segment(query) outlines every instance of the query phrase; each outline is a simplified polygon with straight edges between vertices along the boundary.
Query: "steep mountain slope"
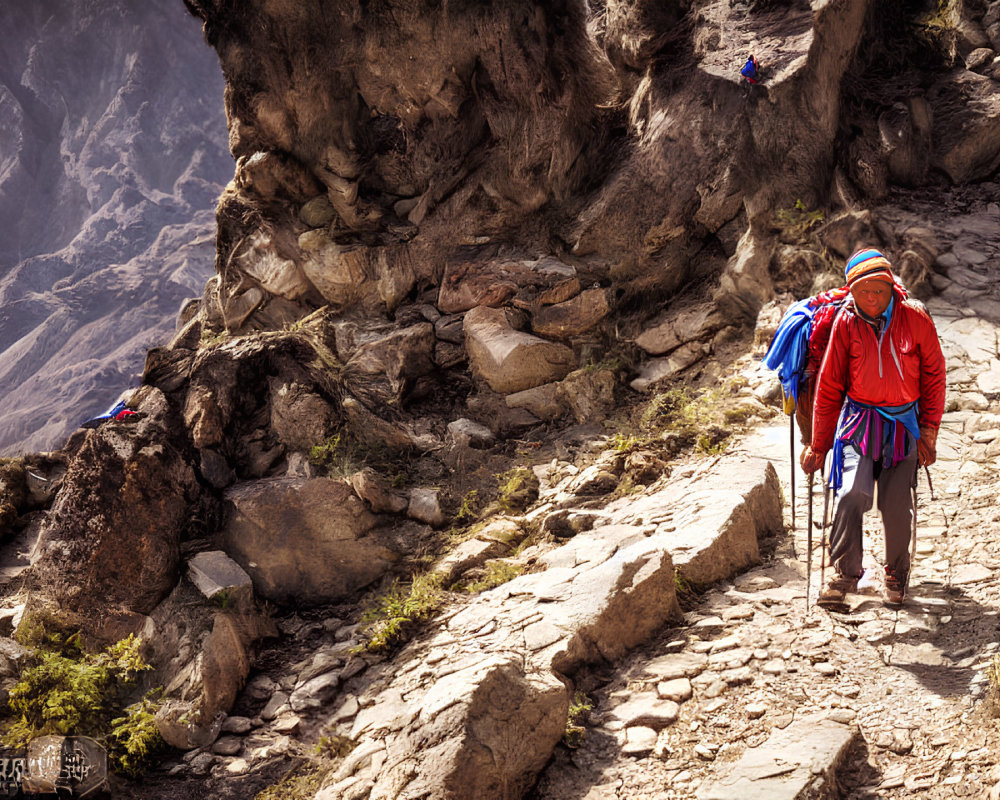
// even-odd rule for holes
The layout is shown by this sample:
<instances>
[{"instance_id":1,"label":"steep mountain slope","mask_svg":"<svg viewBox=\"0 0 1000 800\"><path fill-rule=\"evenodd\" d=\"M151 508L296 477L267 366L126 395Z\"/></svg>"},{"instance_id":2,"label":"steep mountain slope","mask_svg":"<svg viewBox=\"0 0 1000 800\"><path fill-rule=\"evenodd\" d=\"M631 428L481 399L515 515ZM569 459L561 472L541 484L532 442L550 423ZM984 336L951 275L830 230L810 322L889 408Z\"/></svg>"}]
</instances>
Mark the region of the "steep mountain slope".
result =
<instances>
[{"instance_id":1,"label":"steep mountain slope","mask_svg":"<svg viewBox=\"0 0 1000 800\"><path fill-rule=\"evenodd\" d=\"M179 3L152 4L131 0L95 3L76 0L10 1L0 5L0 215L5 222L0 247L0 452L19 452L56 447L81 421L107 408L125 388L136 385L145 349L168 337L182 299L200 294L214 258L214 204L232 170L221 104L223 86L216 56L198 39L197 26Z\"/></svg>"}]
</instances>

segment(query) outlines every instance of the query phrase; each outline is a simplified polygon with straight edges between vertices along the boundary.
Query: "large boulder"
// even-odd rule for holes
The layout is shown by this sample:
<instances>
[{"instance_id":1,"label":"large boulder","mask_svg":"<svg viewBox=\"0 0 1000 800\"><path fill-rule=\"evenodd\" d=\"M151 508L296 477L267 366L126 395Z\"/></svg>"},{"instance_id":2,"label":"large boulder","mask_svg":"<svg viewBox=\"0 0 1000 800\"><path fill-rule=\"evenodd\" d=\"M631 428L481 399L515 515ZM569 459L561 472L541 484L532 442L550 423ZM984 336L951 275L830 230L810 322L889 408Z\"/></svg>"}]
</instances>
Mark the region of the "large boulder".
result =
<instances>
[{"instance_id":1,"label":"large boulder","mask_svg":"<svg viewBox=\"0 0 1000 800\"><path fill-rule=\"evenodd\" d=\"M934 149L932 163L948 175L953 182L960 183L985 179L992 174L1000 163L1000 91L995 80L958 68L935 83L928 92L928 99L933 113L934 127Z\"/></svg>"},{"instance_id":2,"label":"large boulder","mask_svg":"<svg viewBox=\"0 0 1000 800\"><path fill-rule=\"evenodd\" d=\"M545 337L564 339L579 335L591 330L611 312L607 291L602 289L589 289L566 301L541 307L532 316L532 328L535 333Z\"/></svg>"},{"instance_id":3,"label":"large boulder","mask_svg":"<svg viewBox=\"0 0 1000 800\"><path fill-rule=\"evenodd\" d=\"M816 230L816 235L821 243L842 259L847 259L860 248L879 246L879 239L876 233L871 212L866 210L862 211L846 210L833 215Z\"/></svg>"},{"instance_id":4,"label":"large boulder","mask_svg":"<svg viewBox=\"0 0 1000 800\"><path fill-rule=\"evenodd\" d=\"M251 593L239 589L207 603L191 583L182 581L165 601L151 613L153 633L148 639L151 650L149 661L156 670L157 680L165 687L164 702L156 716L157 729L170 746L185 750L210 745L219 734L222 719L231 709L250 672L253 645L262 638L275 636L277 632L273 622L259 612Z\"/></svg>"},{"instance_id":5,"label":"large boulder","mask_svg":"<svg viewBox=\"0 0 1000 800\"><path fill-rule=\"evenodd\" d=\"M464 321L465 342L471 365L475 373L487 382L494 391L502 393L518 392L563 378L575 365L574 353L568 347L512 328L508 322L504 310L479 306L466 314Z\"/></svg>"},{"instance_id":6,"label":"large boulder","mask_svg":"<svg viewBox=\"0 0 1000 800\"><path fill-rule=\"evenodd\" d=\"M933 110L924 97L910 97L906 104L898 103L878 117L878 126L883 147L887 150L886 162L891 180L900 185L910 187L919 186L926 182L932 152Z\"/></svg>"},{"instance_id":7,"label":"large boulder","mask_svg":"<svg viewBox=\"0 0 1000 800\"><path fill-rule=\"evenodd\" d=\"M184 421L189 430L194 445L199 448L213 447L222 441L224 420L215 396L213 389L201 384L196 384L190 388L185 399L184 414Z\"/></svg>"},{"instance_id":8,"label":"large boulder","mask_svg":"<svg viewBox=\"0 0 1000 800\"><path fill-rule=\"evenodd\" d=\"M272 379L270 397L270 425L279 442L289 451L308 451L311 447L321 443L328 437L337 420L337 415L331 404L319 395L301 384Z\"/></svg>"},{"instance_id":9,"label":"large boulder","mask_svg":"<svg viewBox=\"0 0 1000 800\"><path fill-rule=\"evenodd\" d=\"M516 280L516 275L511 275L506 265L465 263L448 263L442 279L437 305L441 312L448 314L467 311L478 306L501 306L517 293L519 286Z\"/></svg>"},{"instance_id":10,"label":"large boulder","mask_svg":"<svg viewBox=\"0 0 1000 800\"><path fill-rule=\"evenodd\" d=\"M351 597L354 592L378 579L399 559L399 555L371 532L378 521L346 480L325 478L275 478L241 483L226 490L227 521L222 532L225 550L250 574L257 594L274 602L313 605Z\"/></svg>"},{"instance_id":11,"label":"large boulder","mask_svg":"<svg viewBox=\"0 0 1000 800\"><path fill-rule=\"evenodd\" d=\"M451 261L446 265L438 295L437 306L445 315L466 311L478 306L498 307L515 297L533 298L540 303L552 303L567 299L580 290L575 269L557 258L549 256L535 260L486 259L482 262L467 259Z\"/></svg>"},{"instance_id":12,"label":"large boulder","mask_svg":"<svg viewBox=\"0 0 1000 800\"><path fill-rule=\"evenodd\" d=\"M33 580L68 610L95 617L112 608L147 614L171 591L179 576L179 546L197 509L201 491L191 464L184 456L184 443L176 434L184 428L170 412L163 395L154 389L145 389L138 416L87 431L70 461L66 476L41 531L37 547L40 557L32 568Z\"/></svg>"},{"instance_id":13,"label":"large boulder","mask_svg":"<svg viewBox=\"0 0 1000 800\"><path fill-rule=\"evenodd\" d=\"M704 341L722 326L723 321L713 303L701 303L693 306L678 305L668 310L653 326L646 329L636 338L635 343L646 352L652 355L661 355L672 351L681 345L694 341Z\"/></svg>"},{"instance_id":14,"label":"large boulder","mask_svg":"<svg viewBox=\"0 0 1000 800\"><path fill-rule=\"evenodd\" d=\"M768 269L774 252L774 241L756 236L751 229L746 232L739 242L736 253L728 262L713 299L721 312L731 320L743 318L754 321L759 310L774 294L773 283Z\"/></svg>"},{"instance_id":15,"label":"large boulder","mask_svg":"<svg viewBox=\"0 0 1000 800\"><path fill-rule=\"evenodd\" d=\"M579 424L597 423L606 418L614 408L615 403L614 392L618 382L613 370L599 368L585 368L572 372L557 384L557 394L561 407L569 410Z\"/></svg>"},{"instance_id":16,"label":"large boulder","mask_svg":"<svg viewBox=\"0 0 1000 800\"><path fill-rule=\"evenodd\" d=\"M435 341L434 326L428 322L420 322L359 345L344 367L344 380L353 391L368 396L375 395L388 404L396 405L416 379L431 372L434 368L433 358Z\"/></svg>"},{"instance_id":17,"label":"large boulder","mask_svg":"<svg viewBox=\"0 0 1000 800\"><path fill-rule=\"evenodd\" d=\"M257 231L241 250L236 262L244 272L269 293L294 301L302 299L314 290L311 282L293 259L280 255L285 249L275 239L274 234Z\"/></svg>"},{"instance_id":18,"label":"large boulder","mask_svg":"<svg viewBox=\"0 0 1000 800\"><path fill-rule=\"evenodd\" d=\"M698 362L710 349L709 345L696 341L684 344L672 351L669 355L649 360L640 365L637 376L629 383L635 391L644 392L654 387L667 384L685 370Z\"/></svg>"},{"instance_id":19,"label":"large boulder","mask_svg":"<svg viewBox=\"0 0 1000 800\"><path fill-rule=\"evenodd\" d=\"M505 402L508 407L514 409L525 409L538 418L544 420L556 419L565 412L564 398L559 390L560 382L551 382L510 394L505 397Z\"/></svg>"}]
</instances>

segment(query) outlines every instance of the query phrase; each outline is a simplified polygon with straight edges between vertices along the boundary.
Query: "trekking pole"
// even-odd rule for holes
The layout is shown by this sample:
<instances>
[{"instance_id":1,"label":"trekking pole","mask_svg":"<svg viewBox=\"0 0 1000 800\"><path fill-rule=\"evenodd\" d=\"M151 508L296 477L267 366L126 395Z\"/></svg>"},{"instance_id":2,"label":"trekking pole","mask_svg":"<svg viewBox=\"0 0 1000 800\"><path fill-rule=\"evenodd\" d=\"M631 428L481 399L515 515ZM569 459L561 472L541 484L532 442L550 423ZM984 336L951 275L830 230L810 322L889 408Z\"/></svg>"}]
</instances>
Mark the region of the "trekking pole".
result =
<instances>
[{"instance_id":1,"label":"trekking pole","mask_svg":"<svg viewBox=\"0 0 1000 800\"><path fill-rule=\"evenodd\" d=\"M924 467L929 489L930 497L932 501L936 500L934 493L929 467L926 464Z\"/></svg>"},{"instance_id":2,"label":"trekking pole","mask_svg":"<svg viewBox=\"0 0 1000 800\"><path fill-rule=\"evenodd\" d=\"M917 527L917 483L915 474L914 480L911 489L912 513L912 521L911 542L909 566L906 576L906 580L903 587L904 595L908 589L911 574L913 570L914 566L916 551Z\"/></svg>"},{"instance_id":3,"label":"trekking pole","mask_svg":"<svg viewBox=\"0 0 1000 800\"><path fill-rule=\"evenodd\" d=\"M821 592L824 585L825 587L825 571L826 549L827 544L826 533L828 514L829 510L830 490L825 474L825 463L820 473L822 478L824 487L824 506L822 524L821 549Z\"/></svg>"},{"instance_id":4,"label":"trekking pole","mask_svg":"<svg viewBox=\"0 0 1000 800\"><path fill-rule=\"evenodd\" d=\"M791 498L790 504L791 506L791 524L793 533L796 527L795 514L795 470L796 466L794 432L795 432L794 415L794 406L793 411L789 416L790 424L790 476Z\"/></svg>"},{"instance_id":5,"label":"trekking pole","mask_svg":"<svg viewBox=\"0 0 1000 800\"><path fill-rule=\"evenodd\" d=\"M813 485L814 473L809 473L807 480L808 491L807 492L808 503L807 518L807 564L806 587L806 615L808 616L810 608L811 570L813 525Z\"/></svg>"}]
</instances>

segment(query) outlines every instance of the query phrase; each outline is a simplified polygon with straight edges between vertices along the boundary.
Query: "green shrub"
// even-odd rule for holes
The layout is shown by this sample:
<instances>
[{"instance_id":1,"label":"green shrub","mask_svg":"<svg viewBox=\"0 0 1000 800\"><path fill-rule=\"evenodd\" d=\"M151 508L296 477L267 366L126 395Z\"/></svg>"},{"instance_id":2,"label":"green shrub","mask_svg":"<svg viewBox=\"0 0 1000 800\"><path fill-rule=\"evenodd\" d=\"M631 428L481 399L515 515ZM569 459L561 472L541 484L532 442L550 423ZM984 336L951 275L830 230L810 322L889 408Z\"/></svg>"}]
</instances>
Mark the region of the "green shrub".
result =
<instances>
[{"instance_id":1,"label":"green shrub","mask_svg":"<svg viewBox=\"0 0 1000 800\"><path fill-rule=\"evenodd\" d=\"M587 372L602 371L606 370L616 372L623 368L623 360L616 356L608 356L598 361L590 360L581 368Z\"/></svg>"},{"instance_id":2,"label":"green shrub","mask_svg":"<svg viewBox=\"0 0 1000 800\"><path fill-rule=\"evenodd\" d=\"M212 348L222 343L230 335L228 331L223 328L221 331L210 328L209 326L203 325L200 338L200 347L205 348Z\"/></svg>"},{"instance_id":3,"label":"green shrub","mask_svg":"<svg viewBox=\"0 0 1000 800\"><path fill-rule=\"evenodd\" d=\"M635 448L639 443L637 437L631 434L627 435L619 432L611 436L608 441L610 448L618 452L628 452Z\"/></svg>"},{"instance_id":4,"label":"green shrub","mask_svg":"<svg viewBox=\"0 0 1000 800\"><path fill-rule=\"evenodd\" d=\"M781 232L784 239L794 242L801 242L807 239L809 232L823 222L825 215L821 210L809 210L800 198L791 209L779 209L776 214L778 228Z\"/></svg>"},{"instance_id":5,"label":"green shrub","mask_svg":"<svg viewBox=\"0 0 1000 800\"><path fill-rule=\"evenodd\" d=\"M388 592L376 598L372 606L363 612L361 619L363 635L367 638L367 643L360 648L372 652L381 652L406 640L416 625L432 618L443 605L446 593L442 586L444 577L437 573L424 573L414 577L408 588L404 588L398 581L394 581Z\"/></svg>"},{"instance_id":6,"label":"green shrub","mask_svg":"<svg viewBox=\"0 0 1000 800\"><path fill-rule=\"evenodd\" d=\"M522 566L505 561L491 561L486 567L482 576L464 586L464 590L469 593L476 593L489 590L512 580L523 572Z\"/></svg>"},{"instance_id":7,"label":"green shrub","mask_svg":"<svg viewBox=\"0 0 1000 800\"><path fill-rule=\"evenodd\" d=\"M569 707L565 732L563 738L563 742L567 747L576 748L582 744L587 730L581 723L593 707L591 701L584 693L577 691Z\"/></svg>"},{"instance_id":8,"label":"green shrub","mask_svg":"<svg viewBox=\"0 0 1000 800\"><path fill-rule=\"evenodd\" d=\"M19 749L35 738L46 735L85 735L101 739L111 731L113 718L120 712L125 691L135 680L139 672L151 669L138 654L141 641L132 635L95 654L83 652L79 644L79 633L68 637L57 632L50 636L47 643L33 653L30 666L23 670L20 679L10 691L8 704L15 717L2 737L3 744Z\"/></svg>"},{"instance_id":9,"label":"green shrub","mask_svg":"<svg viewBox=\"0 0 1000 800\"><path fill-rule=\"evenodd\" d=\"M698 435L695 444L696 449L700 452L710 455L717 455L725 452L727 446L729 441L729 434L726 430L713 425L708 428L705 432Z\"/></svg>"},{"instance_id":10,"label":"green shrub","mask_svg":"<svg viewBox=\"0 0 1000 800\"><path fill-rule=\"evenodd\" d=\"M626 473L621 479L609 498L616 499L630 495L639 491L643 488L643 484L637 483L635 478L630 474Z\"/></svg>"},{"instance_id":11,"label":"green shrub","mask_svg":"<svg viewBox=\"0 0 1000 800\"><path fill-rule=\"evenodd\" d=\"M690 597L694 595L694 589L684 574L679 570L675 570L674 579L676 596L680 599Z\"/></svg>"},{"instance_id":12,"label":"green shrub","mask_svg":"<svg viewBox=\"0 0 1000 800\"><path fill-rule=\"evenodd\" d=\"M25 614L14 635L15 640L27 649L36 650L57 651L66 655L74 655L78 657L81 651L79 644L80 637L77 629L65 619L47 608L41 608Z\"/></svg>"},{"instance_id":13,"label":"green shrub","mask_svg":"<svg viewBox=\"0 0 1000 800\"><path fill-rule=\"evenodd\" d=\"M722 391L716 389L704 390L694 395L686 388L675 388L655 395L648 403L640 418L640 422L649 439L654 439L677 450L692 448L701 453L715 455L725 451L731 432L722 425L740 418L741 412L733 413Z\"/></svg>"},{"instance_id":14,"label":"green shrub","mask_svg":"<svg viewBox=\"0 0 1000 800\"><path fill-rule=\"evenodd\" d=\"M358 437L349 430L345 429L330 436L322 442L310 448L308 457L311 464L323 470L324 474L331 477L342 477L347 476L367 467L382 475L396 489L404 487L410 480L407 470L409 462L407 456L391 450L387 447Z\"/></svg>"},{"instance_id":15,"label":"green shrub","mask_svg":"<svg viewBox=\"0 0 1000 800\"><path fill-rule=\"evenodd\" d=\"M744 424L752 416L757 412L757 408L751 405L740 405L735 407L729 408L724 411L723 417L726 422L730 424Z\"/></svg>"},{"instance_id":16,"label":"green shrub","mask_svg":"<svg viewBox=\"0 0 1000 800\"><path fill-rule=\"evenodd\" d=\"M280 783L266 788L255 795L254 800L311 800L319 789L330 767L313 762L305 762L297 765L284 776Z\"/></svg>"},{"instance_id":17,"label":"green shrub","mask_svg":"<svg viewBox=\"0 0 1000 800\"><path fill-rule=\"evenodd\" d=\"M471 523L477 518L479 509L479 495L478 490L474 489L466 494L461 503L459 508L454 517L454 523L461 525Z\"/></svg>"},{"instance_id":18,"label":"green shrub","mask_svg":"<svg viewBox=\"0 0 1000 800\"><path fill-rule=\"evenodd\" d=\"M320 444L313 446L309 452L309 460L314 466L321 467L327 467L333 464L338 455L341 443L341 433L336 433L328 438Z\"/></svg>"},{"instance_id":19,"label":"green shrub","mask_svg":"<svg viewBox=\"0 0 1000 800\"><path fill-rule=\"evenodd\" d=\"M133 778L139 778L152 766L157 756L166 746L155 723L155 715L161 704L162 686L149 691L140 701L125 708L124 715L111 720L111 730L107 740L109 756L113 769L120 774Z\"/></svg>"},{"instance_id":20,"label":"green shrub","mask_svg":"<svg viewBox=\"0 0 1000 800\"><path fill-rule=\"evenodd\" d=\"M517 467L498 475L498 493L496 504L501 511L510 513L523 511L538 498L539 482L533 471L526 467Z\"/></svg>"},{"instance_id":21,"label":"green shrub","mask_svg":"<svg viewBox=\"0 0 1000 800\"><path fill-rule=\"evenodd\" d=\"M337 734L321 735L313 751L319 756L331 758L342 758L347 756L357 745L357 741L345 736Z\"/></svg>"},{"instance_id":22,"label":"green shrub","mask_svg":"<svg viewBox=\"0 0 1000 800\"><path fill-rule=\"evenodd\" d=\"M686 421L692 414L691 407L693 402L690 391L686 388L673 388L665 392L658 393L650 400L642 414L640 420L641 425L645 429L666 427L680 421Z\"/></svg>"}]
</instances>

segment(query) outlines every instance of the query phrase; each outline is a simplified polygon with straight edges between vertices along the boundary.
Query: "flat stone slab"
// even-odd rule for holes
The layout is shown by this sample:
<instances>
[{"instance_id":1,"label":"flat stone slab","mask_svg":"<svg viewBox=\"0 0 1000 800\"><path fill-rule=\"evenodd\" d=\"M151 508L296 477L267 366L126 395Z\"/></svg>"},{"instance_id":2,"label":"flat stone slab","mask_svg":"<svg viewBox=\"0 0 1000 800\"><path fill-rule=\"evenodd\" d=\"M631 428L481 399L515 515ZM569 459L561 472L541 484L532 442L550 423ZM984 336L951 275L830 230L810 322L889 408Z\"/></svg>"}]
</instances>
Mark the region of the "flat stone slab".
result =
<instances>
[{"instance_id":1,"label":"flat stone slab","mask_svg":"<svg viewBox=\"0 0 1000 800\"><path fill-rule=\"evenodd\" d=\"M690 678L699 674L704 671L708 664L707 656L693 653L682 652L680 653L663 655L647 662L644 667L644 675L654 677L659 680L672 680L682 678Z\"/></svg>"},{"instance_id":2,"label":"flat stone slab","mask_svg":"<svg viewBox=\"0 0 1000 800\"><path fill-rule=\"evenodd\" d=\"M222 551L208 551L196 554L188 563L188 574L191 580L206 598L211 599L221 592L244 588L252 590L252 583L249 575L232 559Z\"/></svg>"},{"instance_id":3,"label":"flat stone slab","mask_svg":"<svg viewBox=\"0 0 1000 800\"><path fill-rule=\"evenodd\" d=\"M703 785L696 794L697 800L794 800L798 798L820 796L825 786L835 779L835 770L857 736L853 729L817 715L811 715L795 722L782 730L775 730L769 739L757 748L750 749L720 777Z\"/></svg>"},{"instance_id":4,"label":"flat stone slab","mask_svg":"<svg viewBox=\"0 0 1000 800\"><path fill-rule=\"evenodd\" d=\"M630 498L608 507L611 523L656 525L656 534L666 541L675 566L692 585L704 586L729 577L760 562L758 538L768 532L780 531L783 527L780 489L777 474L771 462L758 456L725 457L685 478L672 480L660 491L637 498Z\"/></svg>"},{"instance_id":5,"label":"flat stone slab","mask_svg":"<svg viewBox=\"0 0 1000 800\"><path fill-rule=\"evenodd\" d=\"M951 581L952 585L961 586L993 579L997 575L994 571L980 564L973 563L958 565L954 570Z\"/></svg>"}]
</instances>

